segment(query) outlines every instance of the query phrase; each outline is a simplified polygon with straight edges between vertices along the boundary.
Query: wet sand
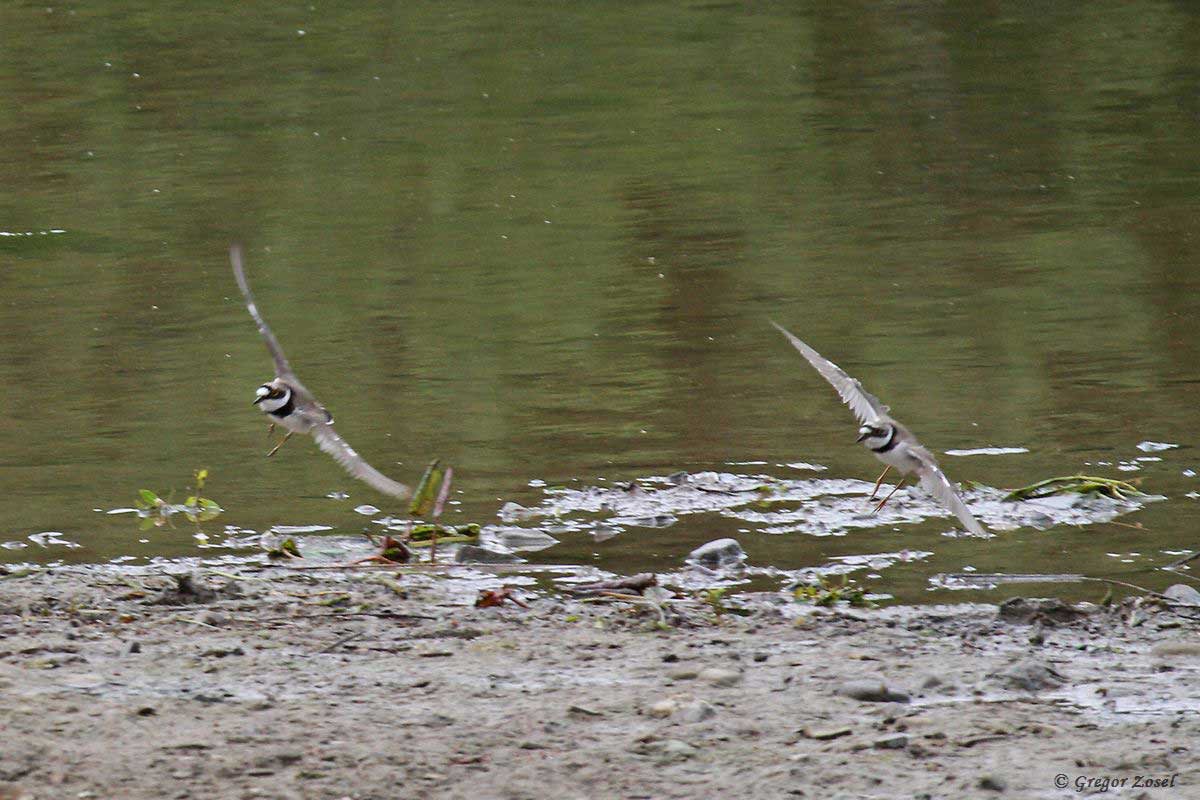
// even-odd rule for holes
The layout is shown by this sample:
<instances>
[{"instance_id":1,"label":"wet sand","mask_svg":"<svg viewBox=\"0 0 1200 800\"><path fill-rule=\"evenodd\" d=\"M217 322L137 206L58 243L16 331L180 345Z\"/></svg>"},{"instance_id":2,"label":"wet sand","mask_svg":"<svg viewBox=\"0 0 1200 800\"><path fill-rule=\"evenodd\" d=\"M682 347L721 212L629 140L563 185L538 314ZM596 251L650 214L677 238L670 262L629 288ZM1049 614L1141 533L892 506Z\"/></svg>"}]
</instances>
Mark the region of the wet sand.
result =
<instances>
[{"instance_id":1,"label":"wet sand","mask_svg":"<svg viewBox=\"0 0 1200 800\"><path fill-rule=\"evenodd\" d=\"M1200 797L1199 622L1186 611L1130 601L1111 608L1032 604L801 609L782 595L752 597L745 615L721 613L695 598L653 606L611 599L589 602L534 588L516 592L529 606L473 607L478 585L441 575L198 567L184 583L155 569L68 568L0 579L0 798L699 798L931 798Z\"/></svg>"}]
</instances>

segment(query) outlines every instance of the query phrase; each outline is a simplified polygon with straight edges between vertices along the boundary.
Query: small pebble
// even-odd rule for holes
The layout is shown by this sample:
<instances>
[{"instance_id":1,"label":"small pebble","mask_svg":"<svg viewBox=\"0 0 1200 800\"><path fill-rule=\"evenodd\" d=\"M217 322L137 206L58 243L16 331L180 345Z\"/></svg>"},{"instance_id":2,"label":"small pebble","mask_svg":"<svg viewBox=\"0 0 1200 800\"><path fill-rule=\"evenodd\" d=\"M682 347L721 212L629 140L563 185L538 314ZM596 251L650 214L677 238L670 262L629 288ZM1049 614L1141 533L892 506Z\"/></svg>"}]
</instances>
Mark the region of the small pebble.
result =
<instances>
[{"instance_id":1,"label":"small pebble","mask_svg":"<svg viewBox=\"0 0 1200 800\"><path fill-rule=\"evenodd\" d=\"M903 749L908 745L909 737L905 734L894 734L877 739L874 743L875 749Z\"/></svg>"},{"instance_id":2,"label":"small pebble","mask_svg":"<svg viewBox=\"0 0 1200 800\"><path fill-rule=\"evenodd\" d=\"M984 775L979 782L979 788L990 791L1003 792L1007 789L1007 783L1000 777L992 775Z\"/></svg>"},{"instance_id":3,"label":"small pebble","mask_svg":"<svg viewBox=\"0 0 1200 800\"><path fill-rule=\"evenodd\" d=\"M721 668L710 667L702 670L695 676L699 680L720 687L727 687L735 685L741 682L743 677L741 672L733 670Z\"/></svg>"},{"instance_id":4,"label":"small pebble","mask_svg":"<svg viewBox=\"0 0 1200 800\"><path fill-rule=\"evenodd\" d=\"M687 760L695 756L698 752L696 748L689 744L677 739L666 739L668 740L650 742L644 745L643 752L660 756L662 760L667 762Z\"/></svg>"},{"instance_id":5,"label":"small pebble","mask_svg":"<svg viewBox=\"0 0 1200 800\"><path fill-rule=\"evenodd\" d=\"M848 727L824 728L809 728L805 727L801 732L804 737L820 741L831 740L852 734L852 729Z\"/></svg>"},{"instance_id":6,"label":"small pebble","mask_svg":"<svg viewBox=\"0 0 1200 800\"><path fill-rule=\"evenodd\" d=\"M850 698L866 702L892 702L907 703L910 699L909 695L889 688L882 681L874 680L862 680L845 683L839 688L837 693Z\"/></svg>"},{"instance_id":7,"label":"small pebble","mask_svg":"<svg viewBox=\"0 0 1200 800\"><path fill-rule=\"evenodd\" d=\"M670 699L657 701L647 709L647 715L654 718L666 718L671 716L678 710L679 706L677 701Z\"/></svg>"},{"instance_id":8,"label":"small pebble","mask_svg":"<svg viewBox=\"0 0 1200 800\"><path fill-rule=\"evenodd\" d=\"M1173 641L1158 644L1151 649L1151 654L1159 658L1178 657L1200 657L1200 643L1184 641Z\"/></svg>"},{"instance_id":9,"label":"small pebble","mask_svg":"<svg viewBox=\"0 0 1200 800\"><path fill-rule=\"evenodd\" d=\"M708 703L701 700L696 700L681 707L678 713L678 717L682 722L689 723L697 723L710 719L716 715L716 711L714 707Z\"/></svg>"},{"instance_id":10,"label":"small pebble","mask_svg":"<svg viewBox=\"0 0 1200 800\"><path fill-rule=\"evenodd\" d=\"M1051 688L1057 688L1065 683L1065 677L1048 666L1031 660L1016 663L1004 671L990 676L997 679L1009 688L1033 692Z\"/></svg>"}]
</instances>

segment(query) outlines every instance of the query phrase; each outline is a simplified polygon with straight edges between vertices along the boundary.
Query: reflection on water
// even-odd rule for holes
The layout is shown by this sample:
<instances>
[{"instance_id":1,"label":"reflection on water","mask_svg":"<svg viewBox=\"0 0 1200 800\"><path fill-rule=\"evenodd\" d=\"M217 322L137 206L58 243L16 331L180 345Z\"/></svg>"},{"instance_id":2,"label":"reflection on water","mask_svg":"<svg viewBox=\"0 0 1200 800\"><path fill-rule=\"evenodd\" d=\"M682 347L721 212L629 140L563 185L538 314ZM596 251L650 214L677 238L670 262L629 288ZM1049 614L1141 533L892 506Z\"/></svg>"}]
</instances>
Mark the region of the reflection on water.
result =
<instances>
[{"instance_id":1,"label":"reflection on water","mask_svg":"<svg viewBox=\"0 0 1200 800\"><path fill-rule=\"evenodd\" d=\"M1164 586L1148 569L1193 542L1195 400L1200 360L1200 273L1197 269L1199 10L1185 4L1096 4L1062 13L983 6L958 13L891 2L842 6L643 5L618 11L584 3L518 9L505 3L355 8L250 6L217 15L106 2L73 9L7 6L0 134L0 244L0 481L7 511L0 523L1 561L89 560L197 553L189 525L138 532L126 517L95 512L131 504L142 487L181 500L192 470L209 467L208 493L226 510L218 526L325 525L349 535L372 525L353 508L366 504L400 513L305 442L265 461L264 424L248 401L271 364L239 301L224 255L233 238L250 248L259 300L300 375L337 416L340 430L380 470L412 481L433 455L454 464L459 481L449 520L489 522L507 502L536 507L544 495L530 480L574 489L679 472L729 471L729 462L766 462L734 471L790 480L799 462L826 466L822 480L873 480L876 462L854 445L850 415L764 321L773 317L865 382L937 452L1024 447L1028 452L943 460L952 478L1002 488L1081 471L1135 478L1169 499L1108 523L1009 530L986 542L942 538L940 519L859 528L839 537L738 533L754 562L799 569L847 556L921 549L934 555L881 570L878 588L911 599L949 596L927 590L935 573L1088 572ZM539 558L631 570L678 563L694 545L721 535L721 523L702 515L603 537L567 530ZM1181 444L1143 461L1142 441Z\"/></svg>"}]
</instances>

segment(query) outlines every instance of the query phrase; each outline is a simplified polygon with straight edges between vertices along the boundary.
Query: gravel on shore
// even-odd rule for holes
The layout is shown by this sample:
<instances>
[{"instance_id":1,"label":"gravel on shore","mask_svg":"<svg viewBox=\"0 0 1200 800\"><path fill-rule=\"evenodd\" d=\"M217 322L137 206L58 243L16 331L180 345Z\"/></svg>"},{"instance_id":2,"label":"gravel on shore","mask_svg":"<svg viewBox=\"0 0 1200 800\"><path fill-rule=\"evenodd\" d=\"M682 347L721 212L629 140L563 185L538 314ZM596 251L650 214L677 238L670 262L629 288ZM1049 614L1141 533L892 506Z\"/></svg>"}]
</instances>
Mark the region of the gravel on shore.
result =
<instances>
[{"instance_id":1,"label":"gravel on shore","mask_svg":"<svg viewBox=\"0 0 1200 800\"><path fill-rule=\"evenodd\" d=\"M1098 794L1127 798L1200 798L1200 623L1185 611L1129 601L1111 608L1026 600L1004 605L798 609L786 597L760 598L736 614L699 601L581 600L541 586L520 587L498 606L474 607L479 584L445 574L200 567L172 576L159 569L63 568L0 579L0 800L56 798L702 798L1066 798Z\"/></svg>"}]
</instances>

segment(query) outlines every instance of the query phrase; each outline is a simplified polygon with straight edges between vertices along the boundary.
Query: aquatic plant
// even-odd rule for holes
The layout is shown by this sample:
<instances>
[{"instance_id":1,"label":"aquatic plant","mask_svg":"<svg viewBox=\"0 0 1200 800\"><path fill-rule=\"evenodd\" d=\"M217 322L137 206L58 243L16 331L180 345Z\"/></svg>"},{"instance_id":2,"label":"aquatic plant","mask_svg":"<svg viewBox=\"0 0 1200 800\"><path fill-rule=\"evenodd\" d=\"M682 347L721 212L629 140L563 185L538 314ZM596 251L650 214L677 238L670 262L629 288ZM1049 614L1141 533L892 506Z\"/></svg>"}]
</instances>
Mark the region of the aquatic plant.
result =
<instances>
[{"instance_id":1,"label":"aquatic plant","mask_svg":"<svg viewBox=\"0 0 1200 800\"><path fill-rule=\"evenodd\" d=\"M173 490L165 500L152 490L141 488L135 503L137 514L140 519L139 530L146 530L152 527L159 527L172 522L172 518L180 513L190 522L197 524L210 520L220 515L223 511L222 507L212 499L200 495L210 472L205 467L193 472L194 486L187 487L190 493L183 503L172 503Z\"/></svg>"},{"instance_id":2,"label":"aquatic plant","mask_svg":"<svg viewBox=\"0 0 1200 800\"><path fill-rule=\"evenodd\" d=\"M843 573L836 584L829 576L819 576L815 582L801 584L793 588L793 596L796 601L823 607L829 607L843 601L853 607L867 607L872 605L866 596L866 591L861 587L851 585L847 576Z\"/></svg>"},{"instance_id":3,"label":"aquatic plant","mask_svg":"<svg viewBox=\"0 0 1200 800\"><path fill-rule=\"evenodd\" d=\"M1006 501L1018 501L1036 499L1057 495L1068 494L1098 495L1124 501L1129 495L1138 496L1145 495L1133 483L1109 478L1081 475L1073 475L1047 479L1013 490L1002 499Z\"/></svg>"}]
</instances>

